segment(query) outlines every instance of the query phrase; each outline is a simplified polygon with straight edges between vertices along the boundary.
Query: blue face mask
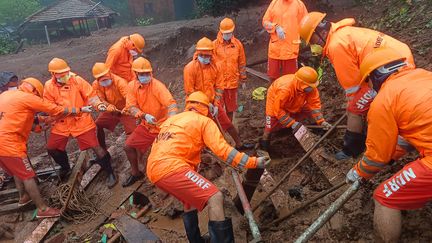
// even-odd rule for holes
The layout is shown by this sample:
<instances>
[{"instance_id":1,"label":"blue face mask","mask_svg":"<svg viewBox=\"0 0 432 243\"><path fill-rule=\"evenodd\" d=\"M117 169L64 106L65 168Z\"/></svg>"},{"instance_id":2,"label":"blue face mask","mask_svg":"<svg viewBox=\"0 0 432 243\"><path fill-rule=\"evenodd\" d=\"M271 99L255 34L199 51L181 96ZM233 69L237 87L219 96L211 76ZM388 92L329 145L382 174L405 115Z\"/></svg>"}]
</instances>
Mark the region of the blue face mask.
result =
<instances>
[{"instance_id":1,"label":"blue face mask","mask_svg":"<svg viewBox=\"0 0 432 243\"><path fill-rule=\"evenodd\" d=\"M222 35L223 39L226 41L232 40L231 39L233 35L233 33L225 33L223 34Z\"/></svg>"},{"instance_id":2,"label":"blue face mask","mask_svg":"<svg viewBox=\"0 0 432 243\"><path fill-rule=\"evenodd\" d=\"M106 79L108 80L100 81L99 84L103 87L108 87L112 84L112 80L110 79Z\"/></svg>"},{"instance_id":3,"label":"blue face mask","mask_svg":"<svg viewBox=\"0 0 432 243\"><path fill-rule=\"evenodd\" d=\"M138 75L138 79L141 84L146 84L150 82L151 80L151 75Z\"/></svg>"},{"instance_id":4,"label":"blue face mask","mask_svg":"<svg viewBox=\"0 0 432 243\"><path fill-rule=\"evenodd\" d=\"M211 60L211 57L203 57L200 55L198 55L198 59L200 63L205 64L205 65L210 64Z\"/></svg>"}]
</instances>

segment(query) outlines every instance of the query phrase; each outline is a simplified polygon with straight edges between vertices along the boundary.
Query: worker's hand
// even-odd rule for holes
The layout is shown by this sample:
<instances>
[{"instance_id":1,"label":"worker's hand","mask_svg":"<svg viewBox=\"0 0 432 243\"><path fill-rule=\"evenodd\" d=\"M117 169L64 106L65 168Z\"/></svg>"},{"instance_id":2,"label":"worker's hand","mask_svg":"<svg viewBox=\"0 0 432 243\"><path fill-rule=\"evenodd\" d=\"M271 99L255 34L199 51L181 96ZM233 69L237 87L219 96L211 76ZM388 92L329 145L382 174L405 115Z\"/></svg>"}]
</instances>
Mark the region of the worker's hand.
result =
<instances>
[{"instance_id":1,"label":"worker's hand","mask_svg":"<svg viewBox=\"0 0 432 243\"><path fill-rule=\"evenodd\" d=\"M276 27L276 31L277 35L280 40L284 40L285 38L285 33L283 28L279 25L277 26Z\"/></svg>"},{"instance_id":2,"label":"worker's hand","mask_svg":"<svg viewBox=\"0 0 432 243\"><path fill-rule=\"evenodd\" d=\"M93 107L91 106L83 106L85 107L81 107L80 110L82 113L89 113L93 112Z\"/></svg>"},{"instance_id":3,"label":"worker's hand","mask_svg":"<svg viewBox=\"0 0 432 243\"><path fill-rule=\"evenodd\" d=\"M321 122L323 123L321 124L323 128L323 130L328 130L332 128L332 125L326 121L323 121L325 122Z\"/></svg>"},{"instance_id":4,"label":"worker's hand","mask_svg":"<svg viewBox=\"0 0 432 243\"><path fill-rule=\"evenodd\" d=\"M353 168L347 173L346 178L346 182L350 184L350 183L354 183L354 182L362 179L363 178L359 175L358 175L357 171Z\"/></svg>"},{"instance_id":5,"label":"worker's hand","mask_svg":"<svg viewBox=\"0 0 432 243\"><path fill-rule=\"evenodd\" d=\"M102 103L101 103L97 105L97 110L100 112L106 112L107 111L107 107L106 104Z\"/></svg>"},{"instance_id":6,"label":"worker's hand","mask_svg":"<svg viewBox=\"0 0 432 243\"><path fill-rule=\"evenodd\" d=\"M156 125L157 121L155 117L149 114L145 114L144 117L144 118L148 124L155 125Z\"/></svg>"},{"instance_id":7,"label":"worker's hand","mask_svg":"<svg viewBox=\"0 0 432 243\"><path fill-rule=\"evenodd\" d=\"M264 169L267 165L268 166L271 161L270 157L268 156L261 156L263 157L258 157L257 160L257 164L256 168Z\"/></svg>"},{"instance_id":8,"label":"worker's hand","mask_svg":"<svg viewBox=\"0 0 432 243\"><path fill-rule=\"evenodd\" d=\"M295 121L295 123L291 126L292 130L293 135L294 134L299 130L302 125L303 124L297 121Z\"/></svg>"},{"instance_id":9,"label":"worker's hand","mask_svg":"<svg viewBox=\"0 0 432 243\"><path fill-rule=\"evenodd\" d=\"M218 106L211 104L210 105L209 110L211 114L213 117L217 117L218 113Z\"/></svg>"},{"instance_id":10,"label":"worker's hand","mask_svg":"<svg viewBox=\"0 0 432 243\"><path fill-rule=\"evenodd\" d=\"M121 110L121 114L127 116L132 114L130 113L128 108L125 107L125 108Z\"/></svg>"},{"instance_id":11,"label":"worker's hand","mask_svg":"<svg viewBox=\"0 0 432 243\"><path fill-rule=\"evenodd\" d=\"M117 112L118 111L116 107L114 105L110 104L109 104L106 109L107 111L113 113L113 112Z\"/></svg>"}]
</instances>

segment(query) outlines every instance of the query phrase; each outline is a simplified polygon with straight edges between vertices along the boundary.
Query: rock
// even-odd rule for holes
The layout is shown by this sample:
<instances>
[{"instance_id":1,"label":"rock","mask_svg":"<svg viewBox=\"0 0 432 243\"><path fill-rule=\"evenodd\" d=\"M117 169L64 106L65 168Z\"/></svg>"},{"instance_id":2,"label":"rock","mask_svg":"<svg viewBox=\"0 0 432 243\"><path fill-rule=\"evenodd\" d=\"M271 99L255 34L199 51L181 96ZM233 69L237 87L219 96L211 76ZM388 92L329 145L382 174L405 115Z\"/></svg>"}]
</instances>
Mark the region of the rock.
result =
<instances>
[{"instance_id":1,"label":"rock","mask_svg":"<svg viewBox=\"0 0 432 243\"><path fill-rule=\"evenodd\" d=\"M148 216L146 216L140 219L140 221L141 223L146 224L150 222L152 218Z\"/></svg>"}]
</instances>

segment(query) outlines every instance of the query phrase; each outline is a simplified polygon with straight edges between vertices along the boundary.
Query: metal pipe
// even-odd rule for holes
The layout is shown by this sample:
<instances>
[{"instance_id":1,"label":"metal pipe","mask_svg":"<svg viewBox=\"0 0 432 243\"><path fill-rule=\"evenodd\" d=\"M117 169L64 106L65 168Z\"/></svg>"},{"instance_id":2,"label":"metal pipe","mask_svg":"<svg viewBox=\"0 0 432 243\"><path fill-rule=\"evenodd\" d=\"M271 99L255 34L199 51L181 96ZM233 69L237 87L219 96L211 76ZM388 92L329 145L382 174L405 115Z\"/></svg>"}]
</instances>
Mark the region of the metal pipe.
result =
<instances>
[{"instance_id":1,"label":"metal pipe","mask_svg":"<svg viewBox=\"0 0 432 243\"><path fill-rule=\"evenodd\" d=\"M303 243L308 241L338 210L359 190L360 186L360 181L355 181L336 201L332 203L328 209L302 234L298 239L296 239L295 243Z\"/></svg>"},{"instance_id":2,"label":"metal pipe","mask_svg":"<svg viewBox=\"0 0 432 243\"><path fill-rule=\"evenodd\" d=\"M331 128L313 145L307 152L283 177L263 198L262 200L258 202L256 206L253 209L254 212L267 198L269 198L280 185L287 180L290 175L298 166L304 162L325 138L327 137L336 129L337 125L341 123L344 118L346 118L347 114L345 113L342 117L337 120Z\"/></svg>"},{"instance_id":3,"label":"metal pipe","mask_svg":"<svg viewBox=\"0 0 432 243\"><path fill-rule=\"evenodd\" d=\"M240 180L239 175L235 170L231 170L231 172L234 182L235 185L244 210L244 214L248 221L251 232L254 239L253 241L255 242L259 242L263 239L261 239L261 235L257 224L255 220L254 219L250 204L247 198L243 188Z\"/></svg>"}]
</instances>

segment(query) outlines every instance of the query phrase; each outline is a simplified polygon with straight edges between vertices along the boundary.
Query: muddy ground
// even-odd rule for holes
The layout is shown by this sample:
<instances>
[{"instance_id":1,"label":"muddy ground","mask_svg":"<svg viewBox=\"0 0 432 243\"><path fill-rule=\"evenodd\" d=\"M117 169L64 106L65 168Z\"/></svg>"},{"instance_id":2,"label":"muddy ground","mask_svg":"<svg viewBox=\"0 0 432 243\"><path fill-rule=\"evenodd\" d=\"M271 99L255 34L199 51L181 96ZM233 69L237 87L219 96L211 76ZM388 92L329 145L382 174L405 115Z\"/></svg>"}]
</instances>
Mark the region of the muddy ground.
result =
<instances>
[{"instance_id":1,"label":"muddy ground","mask_svg":"<svg viewBox=\"0 0 432 243\"><path fill-rule=\"evenodd\" d=\"M94 32L91 36L54 43L49 47L47 45L27 47L17 55L0 56L0 70L8 70L16 72L21 77L33 76L44 80L48 79L47 64L52 57L61 57L68 61L73 71L92 82L91 68L95 61L103 61L110 45L120 37L135 32L142 33L146 40L145 55L151 60L155 71L155 77L164 82L174 95L178 103L182 104L184 99L182 75L183 66L190 60L190 49L195 42L204 35L214 40L220 18L205 18L195 20L166 23L144 27L125 27ZM332 20L338 20L345 17L355 17L360 25L378 29L403 40L412 47L418 66L432 70L431 24L432 10L430 1L413 1L410 6L406 1L393 0L375 1L345 1L330 1L334 8L321 11L329 11ZM368 183L316 235L312 241L337 242L347 242L354 241L369 242L373 241L373 203L371 196L375 187L383 180L399 169L409 158L381 173ZM267 6L264 5L243 10L236 17L236 36L244 43L249 63L266 58L267 46L267 35L261 27L261 18ZM256 143L263 129L265 102L251 100L251 93L254 88L268 85L263 81L249 75L246 90L240 90L240 105L244 105L244 111L237 113L235 121L243 140ZM301 234L336 197L342 193L341 189L293 216L278 227L262 233L263 239L268 242L292 241ZM305 153L290 132L281 132L273 139L270 153L273 160L269 170L277 181ZM428 206L421 210L404 212L402 242L425 242L432 241L431 221L432 207ZM342 91L338 86L330 66L326 70L324 81L320 87L325 116L331 122L336 121L344 112L344 99ZM148 226L166 242L182 242L186 240L181 219L174 220L157 212L150 212ZM312 175L300 188L302 198L290 198L290 207L294 207L328 187L318 175L316 167L308 160L302 167L293 174L292 179L300 181L307 175ZM214 182L223 189L226 196L227 214L234 218L237 241L244 242L251 239L245 221L233 208L230 199L236 195L229 173L225 173ZM100 238L99 225L77 226L63 221L53 232L67 232L70 241L77 236L91 237L91 242L96 242ZM0 220L8 223L15 229L16 241L20 242L36 227L37 221L30 221L31 211L24 214L24 221L17 223L11 222L16 218L17 214L0 217ZM99 176L87 192L104 200L111 200L114 195L103 186L104 176ZM45 144L43 134L33 134L29 143L29 154L33 157L45 152ZM163 208L169 203L169 199L162 200L164 194L146 184L141 191L153 199L155 208ZM343 131L339 131L324 143L327 153L331 154L341 148ZM120 153L112 160L117 172L123 180L128 169L128 164L124 154ZM268 202L267 206L255 215L262 226L278 215ZM121 134L121 127L113 133L107 133L108 146ZM355 160L340 162L340 170L347 172ZM200 216L202 233L206 232L206 212ZM256 203L263 195L260 188L252 203ZM69 153L76 150L76 144L71 143L68 148ZM261 71L265 71L265 64L253 67ZM45 196L51 191L51 187L43 187ZM288 195L289 186L283 185L282 190Z\"/></svg>"}]
</instances>

